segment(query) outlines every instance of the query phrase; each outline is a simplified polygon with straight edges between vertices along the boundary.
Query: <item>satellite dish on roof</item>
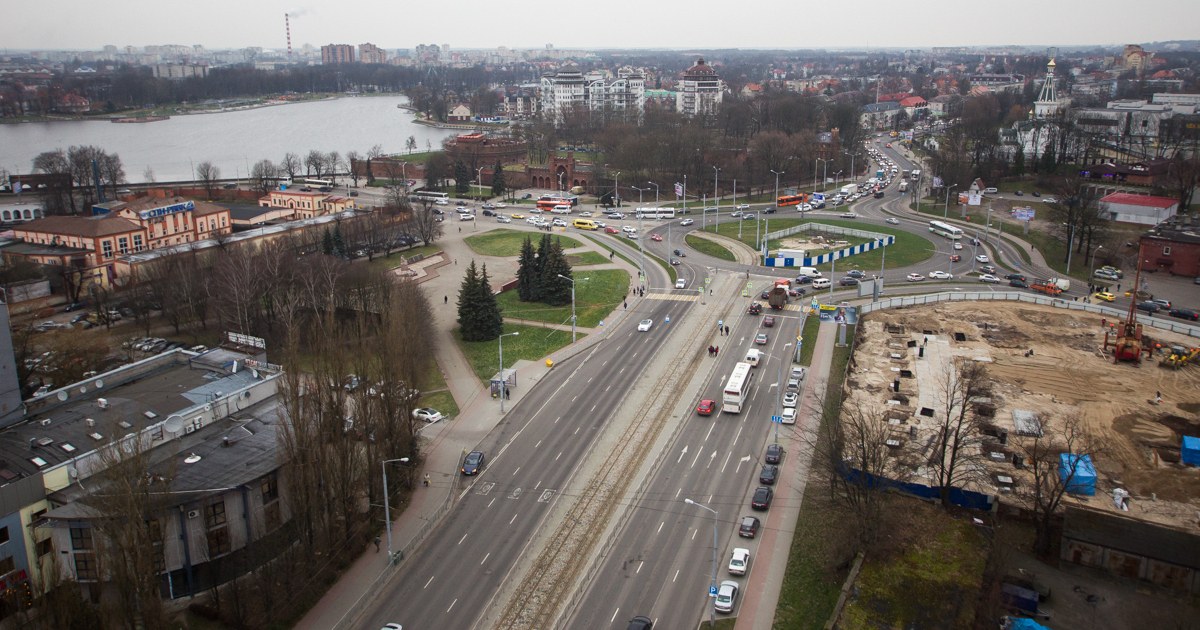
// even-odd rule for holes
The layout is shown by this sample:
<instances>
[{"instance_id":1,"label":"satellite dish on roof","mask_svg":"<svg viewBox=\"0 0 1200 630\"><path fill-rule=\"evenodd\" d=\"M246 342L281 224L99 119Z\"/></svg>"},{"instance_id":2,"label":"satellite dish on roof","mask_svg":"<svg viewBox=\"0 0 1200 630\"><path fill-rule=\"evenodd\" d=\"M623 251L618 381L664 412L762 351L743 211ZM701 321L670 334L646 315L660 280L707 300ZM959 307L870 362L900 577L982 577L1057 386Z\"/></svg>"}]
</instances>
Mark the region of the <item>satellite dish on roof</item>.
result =
<instances>
[{"instance_id":1,"label":"satellite dish on roof","mask_svg":"<svg viewBox=\"0 0 1200 630\"><path fill-rule=\"evenodd\" d=\"M66 401L68 398L68 393L65 391L59 391L58 395L57 393L57 398L61 401Z\"/></svg>"},{"instance_id":2,"label":"satellite dish on roof","mask_svg":"<svg viewBox=\"0 0 1200 630\"><path fill-rule=\"evenodd\" d=\"M183 419L178 416L170 416L164 423L164 429L169 432L174 433L179 432L183 427Z\"/></svg>"}]
</instances>

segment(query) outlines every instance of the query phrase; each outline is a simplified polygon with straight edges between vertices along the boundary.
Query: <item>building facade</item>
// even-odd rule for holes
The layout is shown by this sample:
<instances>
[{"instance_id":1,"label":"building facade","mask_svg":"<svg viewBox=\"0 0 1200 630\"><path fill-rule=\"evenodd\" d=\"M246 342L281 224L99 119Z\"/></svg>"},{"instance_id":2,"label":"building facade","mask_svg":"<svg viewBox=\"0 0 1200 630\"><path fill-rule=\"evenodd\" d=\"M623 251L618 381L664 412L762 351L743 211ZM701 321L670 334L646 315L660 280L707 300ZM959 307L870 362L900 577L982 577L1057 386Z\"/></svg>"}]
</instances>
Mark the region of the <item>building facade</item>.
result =
<instances>
[{"instance_id":1,"label":"building facade","mask_svg":"<svg viewBox=\"0 0 1200 630\"><path fill-rule=\"evenodd\" d=\"M1155 196L1124 193L1112 193L1100 199L1099 204L1101 215L1110 220L1115 222L1144 225L1157 225L1176 215L1179 203L1177 199Z\"/></svg>"},{"instance_id":2,"label":"building facade","mask_svg":"<svg viewBox=\"0 0 1200 630\"><path fill-rule=\"evenodd\" d=\"M1139 261L1140 269L1150 271L1163 271L1187 277L1200 277L1200 221L1188 215L1176 215L1152 228L1140 236Z\"/></svg>"},{"instance_id":3,"label":"building facade","mask_svg":"<svg viewBox=\"0 0 1200 630\"><path fill-rule=\"evenodd\" d=\"M351 198L331 195L319 192L308 192L297 190L273 190L265 196L259 199L259 206L292 210L291 214L284 218L290 220L307 219L332 213L342 212L354 206Z\"/></svg>"},{"instance_id":4,"label":"building facade","mask_svg":"<svg viewBox=\"0 0 1200 630\"><path fill-rule=\"evenodd\" d=\"M645 82L642 74L630 68L622 68L615 79L598 72L583 73L574 62L566 62L558 70L543 75L540 85L540 102L543 114L558 124L572 111L609 112L632 112L639 122L644 112L645 100Z\"/></svg>"},{"instance_id":5,"label":"building facade","mask_svg":"<svg viewBox=\"0 0 1200 630\"><path fill-rule=\"evenodd\" d=\"M343 63L355 63L355 53L354 46L350 45L339 45L329 44L321 47L321 51L322 63L325 65Z\"/></svg>"},{"instance_id":6,"label":"building facade","mask_svg":"<svg viewBox=\"0 0 1200 630\"><path fill-rule=\"evenodd\" d=\"M724 84L714 68L704 62L703 58L699 58L692 67L686 70L677 85L676 92L676 111L691 117L699 115L711 115L715 114L723 100Z\"/></svg>"},{"instance_id":7,"label":"building facade","mask_svg":"<svg viewBox=\"0 0 1200 630\"><path fill-rule=\"evenodd\" d=\"M388 56L387 51L369 43L365 43L359 46L359 58L361 63L378 64L382 64L387 63Z\"/></svg>"}]
</instances>

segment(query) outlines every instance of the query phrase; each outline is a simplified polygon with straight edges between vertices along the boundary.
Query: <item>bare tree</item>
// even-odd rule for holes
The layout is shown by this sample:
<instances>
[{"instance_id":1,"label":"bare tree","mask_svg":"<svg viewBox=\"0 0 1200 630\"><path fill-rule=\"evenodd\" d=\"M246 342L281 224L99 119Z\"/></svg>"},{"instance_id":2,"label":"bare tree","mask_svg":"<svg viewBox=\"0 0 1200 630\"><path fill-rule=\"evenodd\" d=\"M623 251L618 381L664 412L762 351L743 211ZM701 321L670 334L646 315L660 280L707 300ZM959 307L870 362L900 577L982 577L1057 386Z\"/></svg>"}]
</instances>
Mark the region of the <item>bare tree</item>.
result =
<instances>
[{"instance_id":1,"label":"bare tree","mask_svg":"<svg viewBox=\"0 0 1200 630\"><path fill-rule=\"evenodd\" d=\"M358 177L359 179L358 166L362 159L361 155L357 151L351 150L346 155L346 159L349 169L349 174L353 182L354 187L358 187Z\"/></svg>"},{"instance_id":2,"label":"bare tree","mask_svg":"<svg viewBox=\"0 0 1200 630\"><path fill-rule=\"evenodd\" d=\"M213 192L216 188L217 182L220 177L220 169L208 160L196 165L195 170L196 177L199 181L202 187L206 192L206 198L211 200Z\"/></svg>"},{"instance_id":3,"label":"bare tree","mask_svg":"<svg viewBox=\"0 0 1200 630\"><path fill-rule=\"evenodd\" d=\"M1028 483L1018 483L1016 494L1025 500L1029 508L1033 510L1036 535L1034 548L1036 553L1045 556L1051 550L1054 519L1069 489L1077 483L1082 471L1078 464L1079 458L1088 457L1093 460L1100 451L1100 443L1089 434L1081 417L1077 415L1069 415L1054 425L1044 422L1040 434L1026 437L1018 436L1013 441L1023 457L1031 479ZM1063 453L1072 456L1072 465L1062 467L1060 457Z\"/></svg>"},{"instance_id":4,"label":"bare tree","mask_svg":"<svg viewBox=\"0 0 1200 630\"><path fill-rule=\"evenodd\" d=\"M255 253L248 244L229 248L217 259L213 272L213 285L219 298L217 305L221 320L231 330L247 334L255 334L259 332L256 324L260 321L259 316L261 280L256 267Z\"/></svg>"},{"instance_id":5,"label":"bare tree","mask_svg":"<svg viewBox=\"0 0 1200 630\"><path fill-rule=\"evenodd\" d=\"M303 167L302 159L295 153L287 152L280 164L280 169L287 175L290 180L294 181Z\"/></svg>"},{"instance_id":6,"label":"bare tree","mask_svg":"<svg viewBox=\"0 0 1200 630\"><path fill-rule=\"evenodd\" d=\"M305 171L307 175L317 179L321 179L327 164L327 160L325 154L316 150L311 150L304 160Z\"/></svg>"},{"instance_id":7,"label":"bare tree","mask_svg":"<svg viewBox=\"0 0 1200 630\"><path fill-rule=\"evenodd\" d=\"M36 173L53 176L44 188L38 188L38 195L45 206L46 214L73 214L77 212L73 192L73 180L71 164L65 151L61 149L39 153L33 160L33 168Z\"/></svg>"},{"instance_id":8,"label":"bare tree","mask_svg":"<svg viewBox=\"0 0 1200 630\"><path fill-rule=\"evenodd\" d=\"M951 364L947 365L938 383L938 392L942 396L940 414L934 418L935 440L931 449L928 464L935 474L943 507L950 507L950 491L952 487L960 487L971 480L979 477L982 469L981 454L978 447L982 440L979 417L975 405L970 401L973 397L986 395L989 382L985 365L968 359L960 359Z\"/></svg>"},{"instance_id":9,"label":"bare tree","mask_svg":"<svg viewBox=\"0 0 1200 630\"><path fill-rule=\"evenodd\" d=\"M152 184L156 182L156 176L154 171L151 166L147 166L142 175L145 182Z\"/></svg>"},{"instance_id":10,"label":"bare tree","mask_svg":"<svg viewBox=\"0 0 1200 630\"><path fill-rule=\"evenodd\" d=\"M434 212L434 202L427 199L421 199L415 206L412 213L411 226L412 233L427 244L431 244L442 236L444 227L440 215Z\"/></svg>"},{"instance_id":11,"label":"bare tree","mask_svg":"<svg viewBox=\"0 0 1200 630\"><path fill-rule=\"evenodd\" d=\"M252 166L249 177L252 183L253 189L258 191L261 195L267 195L275 188L277 179L279 175L279 168L268 159L264 159L257 162Z\"/></svg>"}]
</instances>

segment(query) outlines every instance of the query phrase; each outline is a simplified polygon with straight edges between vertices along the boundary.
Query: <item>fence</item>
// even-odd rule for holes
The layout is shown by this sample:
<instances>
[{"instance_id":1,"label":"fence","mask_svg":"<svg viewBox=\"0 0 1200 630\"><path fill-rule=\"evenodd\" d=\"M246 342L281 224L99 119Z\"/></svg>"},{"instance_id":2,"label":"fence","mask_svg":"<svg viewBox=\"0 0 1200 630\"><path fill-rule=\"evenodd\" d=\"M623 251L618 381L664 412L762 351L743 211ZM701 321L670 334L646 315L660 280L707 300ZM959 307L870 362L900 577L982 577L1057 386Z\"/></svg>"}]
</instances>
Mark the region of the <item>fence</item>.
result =
<instances>
[{"instance_id":1,"label":"fence","mask_svg":"<svg viewBox=\"0 0 1200 630\"><path fill-rule=\"evenodd\" d=\"M763 239L763 243L795 234L811 231L819 231L863 238L871 238L871 242L814 257L808 257L798 260L794 258L777 258L766 257L764 263L768 267L814 266L890 245L895 242L895 236L888 234L872 232L863 230L810 222L766 234Z\"/></svg>"},{"instance_id":2,"label":"fence","mask_svg":"<svg viewBox=\"0 0 1200 630\"><path fill-rule=\"evenodd\" d=\"M1072 310L1083 311L1104 316L1116 320L1125 316L1127 312L1112 307L1060 299L1046 296L1014 292L955 292L893 297L861 305L858 310L860 315L881 309L922 305L948 301L984 300L1017 301ZM1139 323L1158 329L1194 337L1200 338L1200 327L1142 315L1138 318Z\"/></svg>"},{"instance_id":3,"label":"fence","mask_svg":"<svg viewBox=\"0 0 1200 630\"><path fill-rule=\"evenodd\" d=\"M849 481L878 491L893 490L925 499L939 500L941 488L928 486L919 483L905 482L884 478L852 468L846 467L842 471L843 476ZM984 511L994 510L995 496L951 487L949 491L949 500L952 504L962 507Z\"/></svg>"}]
</instances>

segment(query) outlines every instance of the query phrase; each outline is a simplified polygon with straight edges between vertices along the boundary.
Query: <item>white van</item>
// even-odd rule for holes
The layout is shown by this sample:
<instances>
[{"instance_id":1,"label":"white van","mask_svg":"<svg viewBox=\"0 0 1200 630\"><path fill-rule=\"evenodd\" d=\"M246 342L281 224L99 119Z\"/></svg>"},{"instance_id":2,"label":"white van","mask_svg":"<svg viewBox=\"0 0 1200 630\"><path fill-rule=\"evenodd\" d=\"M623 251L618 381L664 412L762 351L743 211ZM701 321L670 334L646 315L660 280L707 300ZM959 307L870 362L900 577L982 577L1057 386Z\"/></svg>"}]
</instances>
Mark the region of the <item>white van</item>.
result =
<instances>
[{"instance_id":1,"label":"white van","mask_svg":"<svg viewBox=\"0 0 1200 630\"><path fill-rule=\"evenodd\" d=\"M761 354L759 350L755 349L748 350L745 358L745 362L749 364L753 367L758 367L760 359Z\"/></svg>"},{"instance_id":2,"label":"white van","mask_svg":"<svg viewBox=\"0 0 1200 630\"><path fill-rule=\"evenodd\" d=\"M826 278L817 278L812 281L812 288L816 290L829 288L831 284L830 280Z\"/></svg>"},{"instance_id":3,"label":"white van","mask_svg":"<svg viewBox=\"0 0 1200 630\"><path fill-rule=\"evenodd\" d=\"M811 278L820 278L822 275L822 273L814 267L800 267L798 274L800 276Z\"/></svg>"},{"instance_id":4,"label":"white van","mask_svg":"<svg viewBox=\"0 0 1200 630\"><path fill-rule=\"evenodd\" d=\"M988 187L983 190L984 195L985 194L996 194L998 193L998 189L994 187Z\"/></svg>"}]
</instances>

